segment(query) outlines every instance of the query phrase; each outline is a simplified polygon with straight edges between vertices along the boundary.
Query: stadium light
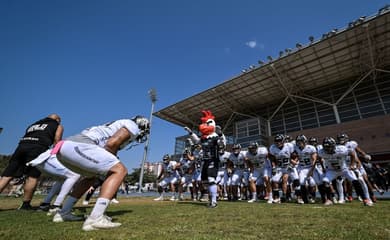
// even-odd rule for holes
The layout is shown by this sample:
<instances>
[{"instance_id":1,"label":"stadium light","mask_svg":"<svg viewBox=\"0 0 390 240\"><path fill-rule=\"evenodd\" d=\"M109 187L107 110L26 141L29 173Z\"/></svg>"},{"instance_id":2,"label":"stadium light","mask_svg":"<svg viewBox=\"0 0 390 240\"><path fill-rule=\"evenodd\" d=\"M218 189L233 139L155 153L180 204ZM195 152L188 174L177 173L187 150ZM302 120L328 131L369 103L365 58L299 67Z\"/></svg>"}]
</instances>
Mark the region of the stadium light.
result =
<instances>
[{"instance_id":1,"label":"stadium light","mask_svg":"<svg viewBox=\"0 0 390 240\"><path fill-rule=\"evenodd\" d=\"M314 37L313 36L309 36L309 40L311 44L312 43L314 42Z\"/></svg>"},{"instance_id":2,"label":"stadium light","mask_svg":"<svg viewBox=\"0 0 390 240\"><path fill-rule=\"evenodd\" d=\"M149 121L149 135L147 138L146 143L145 141L144 152L143 157L141 165L139 181L139 191L141 194L142 190L143 181L144 171L144 166L147 159L149 144L150 144L150 140L152 124L152 120L154 108L154 105L157 100L157 97L156 90L152 88L148 92L152 103L151 108L150 116Z\"/></svg>"},{"instance_id":3,"label":"stadium light","mask_svg":"<svg viewBox=\"0 0 390 240\"><path fill-rule=\"evenodd\" d=\"M381 15L385 13L390 10L390 5L388 4L378 10L378 15Z\"/></svg>"},{"instance_id":4,"label":"stadium light","mask_svg":"<svg viewBox=\"0 0 390 240\"><path fill-rule=\"evenodd\" d=\"M258 62L259 65L264 65L266 63L264 61L260 60Z\"/></svg>"},{"instance_id":5,"label":"stadium light","mask_svg":"<svg viewBox=\"0 0 390 240\"><path fill-rule=\"evenodd\" d=\"M286 49L285 50L286 54L288 54L292 52L292 49L288 48Z\"/></svg>"},{"instance_id":6,"label":"stadium light","mask_svg":"<svg viewBox=\"0 0 390 240\"><path fill-rule=\"evenodd\" d=\"M297 42L296 47L297 49L301 49L303 47L302 44L298 43Z\"/></svg>"},{"instance_id":7,"label":"stadium light","mask_svg":"<svg viewBox=\"0 0 390 240\"><path fill-rule=\"evenodd\" d=\"M242 72L242 73L246 73L247 71L247 69L243 69Z\"/></svg>"},{"instance_id":8,"label":"stadium light","mask_svg":"<svg viewBox=\"0 0 390 240\"><path fill-rule=\"evenodd\" d=\"M252 70L256 68L255 67L254 65L250 65L249 68L250 69Z\"/></svg>"},{"instance_id":9,"label":"stadium light","mask_svg":"<svg viewBox=\"0 0 390 240\"><path fill-rule=\"evenodd\" d=\"M279 53L279 57L283 57L284 53L285 52L281 51Z\"/></svg>"},{"instance_id":10,"label":"stadium light","mask_svg":"<svg viewBox=\"0 0 390 240\"><path fill-rule=\"evenodd\" d=\"M357 25L363 23L365 20L366 16L361 16L360 18L355 21L355 25Z\"/></svg>"},{"instance_id":11,"label":"stadium light","mask_svg":"<svg viewBox=\"0 0 390 240\"><path fill-rule=\"evenodd\" d=\"M267 58L270 62L271 61L274 59L270 56L267 56Z\"/></svg>"},{"instance_id":12,"label":"stadium light","mask_svg":"<svg viewBox=\"0 0 390 240\"><path fill-rule=\"evenodd\" d=\"M329 37L336 35L336 34L338 30L337 28L336 28L332 30L326 35Z\"/></svg>"}]
</instances>

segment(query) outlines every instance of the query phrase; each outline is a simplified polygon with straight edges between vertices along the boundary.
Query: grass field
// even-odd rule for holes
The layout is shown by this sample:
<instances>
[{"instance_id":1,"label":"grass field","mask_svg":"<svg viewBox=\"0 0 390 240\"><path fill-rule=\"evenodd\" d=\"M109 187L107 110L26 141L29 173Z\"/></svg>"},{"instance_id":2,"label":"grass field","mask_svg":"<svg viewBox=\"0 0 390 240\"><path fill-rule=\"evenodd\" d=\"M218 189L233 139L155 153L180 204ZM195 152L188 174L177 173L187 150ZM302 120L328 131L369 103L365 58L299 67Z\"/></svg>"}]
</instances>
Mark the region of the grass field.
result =
<instances>
[{"instance_id":1,"label":"grass field","mask_svg":"<svg viewBox=\"0 0 390 240\"><path fill-rule=\"evenodd\" d=\"M298 205L291 203L276 205L270 205L263 202L250 204L245 202L220 202L216 209L208 209L204 203L187 201L181 202L154 202L151 197L143 197L119 198L120 204L110 206L107 212L114 220L122 223L121 227L113 229L85 232L81 230L82 222L75 222L53 223L51 217L47 216L45 212L15 210L20 203L20 199L8 197L0 197L0 239L6 240L19 239L78 239L146 239L150 240L159 239L232 239L238 240L247 239L301 239L328 239L346 239L350 240L363 239L390 239L390 200L381 200L373 207L365 207L357 201L343 205L337 205L326 207L320 204ZM75 211L76 214L90 213L92 205L85 207L78 204ZM37 207L42 198L36 195L32 205Z\"/></svg>"}]
</instances>

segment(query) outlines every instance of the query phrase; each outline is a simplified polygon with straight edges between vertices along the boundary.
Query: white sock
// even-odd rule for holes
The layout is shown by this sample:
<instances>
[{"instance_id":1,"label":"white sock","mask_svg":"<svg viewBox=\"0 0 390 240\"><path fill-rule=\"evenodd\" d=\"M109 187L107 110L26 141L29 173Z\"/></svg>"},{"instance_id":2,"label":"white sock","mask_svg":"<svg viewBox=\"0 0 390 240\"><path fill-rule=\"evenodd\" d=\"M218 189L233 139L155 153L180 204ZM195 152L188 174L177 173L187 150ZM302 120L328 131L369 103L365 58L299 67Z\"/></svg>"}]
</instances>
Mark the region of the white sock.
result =
<instances>
[{"instance_id":1,"label":"white sock","mask_svg":"<svg viewBox=\"0 0 390 240\"><path fill-rule=\"evenodd\" d=\"M337 191L339 196L339 200L344 200L344 192L343 181L340 181L336 180Z\"/></svg>"},{"instance_id":2,"label":"white sock","mask_svg":"<svg viewBox=\"0 0 390 240\"><path fill-rule=\"evenodd\" d=\"M65 201L62 208L60 212L60 214L65 215L71 213L73 206L77 203L78 199L74 197L70 196L65 200Z\"/></svg>"},{"instance_id":3,"label":"white sock","mask_svg":"<svg viewBox=\"0 0 390 240\"><path fill-rule=\"evenodd\" d=\"M217 201L217 185L213 184L214 185L209 186L209 190L211 197L211 201L214 203L218 202Z\"/></svg>"},{"instance_id":4,"label":"white sock","mask_svg":"<svg viewBox=\"0 0 390 240\"><path fill-rule=\"evenodd\" d=\"M96 219L103 215L106 209L109 205L110 200L105 198L98 198L94 207L90 215L90 216L92 219Z\"/></svg>"}]
</instances>

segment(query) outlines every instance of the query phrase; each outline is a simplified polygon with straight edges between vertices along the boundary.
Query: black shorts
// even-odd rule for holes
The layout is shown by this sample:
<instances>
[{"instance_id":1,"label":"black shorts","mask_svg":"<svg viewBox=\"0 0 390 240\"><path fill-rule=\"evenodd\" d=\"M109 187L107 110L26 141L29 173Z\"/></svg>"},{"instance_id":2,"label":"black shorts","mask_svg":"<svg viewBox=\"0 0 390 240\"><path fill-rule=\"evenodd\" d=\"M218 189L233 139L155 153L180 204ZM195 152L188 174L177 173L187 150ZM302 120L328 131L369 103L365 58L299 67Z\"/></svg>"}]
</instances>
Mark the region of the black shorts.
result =
<instances>
[{"instance_id":1,"label":"black shorts","mask_svg":"<svg viewBox=\"0 0 390 240\"><path fill-rule=\"evenodd\" d=\"M5 169L1 175L7 177L12 177L16 178L21 177L25 175L32 177L37 178L42 174L36 167L26 167L26 163L36 158L42 153L47 150L47 147L35 144L19 144L12 156L7 167Z\"/></svg>"},{"instance_id":2,"label":"black shorts","mask_svg":"<svg viewBox=\"0 0 390 240\"><path fill-rule=\"evenodd\" d=\"M202 181L207 181L208 179L208 177L212 177L216 178L218 174L219 164L218 166L219 160L220 159L218 159L214 160L204 161L203 167L202 170L201 177Z\"/></svg>"}]
</instances>

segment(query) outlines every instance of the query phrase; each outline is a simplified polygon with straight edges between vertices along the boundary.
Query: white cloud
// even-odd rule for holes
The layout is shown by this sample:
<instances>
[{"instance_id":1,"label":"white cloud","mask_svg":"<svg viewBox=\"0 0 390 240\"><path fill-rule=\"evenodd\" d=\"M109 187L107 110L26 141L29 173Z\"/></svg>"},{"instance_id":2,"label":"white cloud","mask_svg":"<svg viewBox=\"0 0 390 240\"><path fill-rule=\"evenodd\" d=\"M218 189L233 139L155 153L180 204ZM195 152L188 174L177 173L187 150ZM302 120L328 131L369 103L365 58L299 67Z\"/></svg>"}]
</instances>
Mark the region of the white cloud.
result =
<instances>
[{"instance_id":1,"label":"white cloud","mask_svg":"<svg viewBox=\"0 0 390 240\"><path fill-rule=\"evenodd\" d=\"M255 48L257 46L257 42L255 41L249 41L245 43L245 45L251 48Z\"/></svg>"}]
</instances>

